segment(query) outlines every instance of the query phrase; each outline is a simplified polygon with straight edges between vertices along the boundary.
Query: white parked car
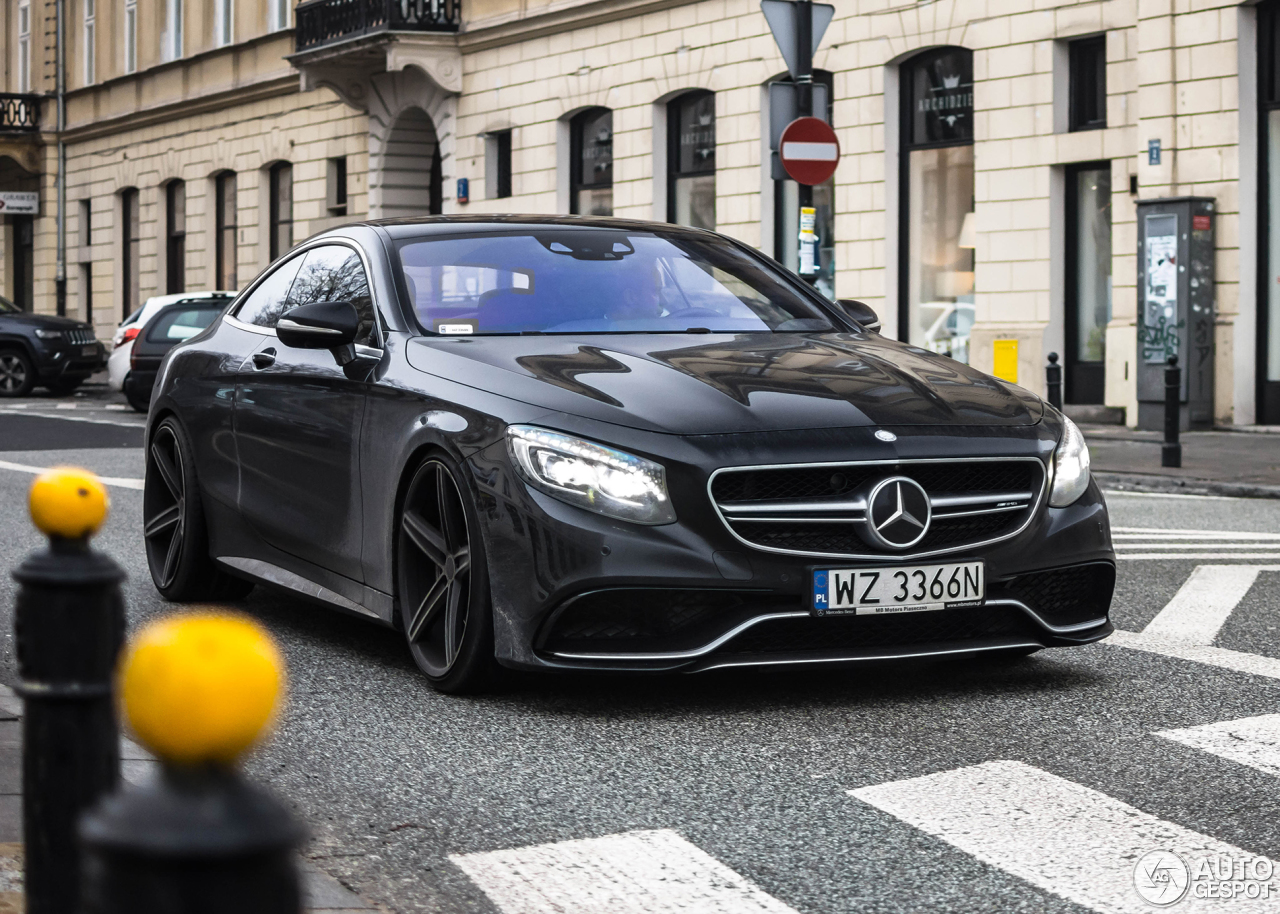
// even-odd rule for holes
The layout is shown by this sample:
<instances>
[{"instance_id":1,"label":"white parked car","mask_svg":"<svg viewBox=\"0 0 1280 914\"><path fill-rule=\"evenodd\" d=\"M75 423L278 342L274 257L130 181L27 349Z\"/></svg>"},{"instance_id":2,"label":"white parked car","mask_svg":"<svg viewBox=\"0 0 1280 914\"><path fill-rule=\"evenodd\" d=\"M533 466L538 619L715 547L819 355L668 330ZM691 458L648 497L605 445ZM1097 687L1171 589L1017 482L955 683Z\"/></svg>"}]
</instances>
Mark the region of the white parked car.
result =
<instances>
[{"instance_id":1,"label":"white parked car","mask_svg":"<svg viewBox=\"0 0 1280 914\"><path fill-rule=\"evenodd\" d=\"M118 327L112 342L112 349L108 359L108 381L110 389L121 393L130 367L130 358L134 340L150 319L165 306L184 300L222 299L228 302L238 293L225 291L195 291L191 292L150 297L143 305L128 316Z\"/></svg>"}]
</instances>

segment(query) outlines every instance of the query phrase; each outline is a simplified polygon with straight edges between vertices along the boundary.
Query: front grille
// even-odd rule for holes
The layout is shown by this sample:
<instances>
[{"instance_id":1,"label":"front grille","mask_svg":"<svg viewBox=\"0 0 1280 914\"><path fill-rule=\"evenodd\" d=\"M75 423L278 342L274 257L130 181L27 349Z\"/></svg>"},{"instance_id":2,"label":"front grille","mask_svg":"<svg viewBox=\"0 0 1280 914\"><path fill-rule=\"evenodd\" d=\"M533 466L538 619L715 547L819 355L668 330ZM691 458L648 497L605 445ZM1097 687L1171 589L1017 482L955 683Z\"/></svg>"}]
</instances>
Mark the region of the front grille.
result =
<instances>
[{"instance_id":1,"label":"front grille","mask_svg":"<svg viewBox=\"0 0 1280 914\"><path fill-rule=\"evenodd\" d=\"M1005 581L991 582L987 598L1008 597L1022 602L1052 625L1064 626L1084 623L1102 618L1107 614L1113 594L1116 574L1114 565L1108 562L1097 562L1021 574Z\"/></svg>"},{"instance_id":2,"label":"front grille","mask_svg":"<svg viewBox=\"0 0 1280 914\"><path fill-rule=\"evenodd\" d=\"M63 332L63 339L67 342L74 345L85 345L97 342L93 331L87 328L73 328Z\"/></svg>"},{"instance_id":3,"label":"front grille","mask_svg":"<svg viewBox=\"0 0 1280 914\"><path fill-rule=\"evenodd\" d=\"M777 598L765 593L707 590L618 589L588 593L569 601L547 621L538 643L539 649L558 654L676 652L702 647L749 618L777 611L796 611L795 599L779 602Z\"/></svg>"},{"instance_id":4,"label":"front grille","mask_svg":"<svg viewBox=\"0 0 1280 914\"><path fill-rule=\"evenodd\" d=\"M918 461L720 470L711 481L710 494L730 530L752 546L787 553L863 558L903 558L964 548L1013 535L1030 521L1044 488L1045 465L1035 457L992 460L959 458L948 461ZM930 497L934 517L924 538L910 549L894 552L871 545L858 534L865 519L865 493L879 480L892 476L907 476L921 485Z\"/></svg>"},{"instance_id":5,"label":"front grille","mask_svg":"<svg viewBox=\"0 0 1280 914\"><path fill-rule=\"evenodd\" d=\"M1004 606L982 606L963 609L876 616L798 617L761 622L726 643L718 653L741 654L771 654L813 651L841 651L956 643L981 639L1021 637L1036 641L1037 628L1019 608Z\"/></svg>"}]
</instances>

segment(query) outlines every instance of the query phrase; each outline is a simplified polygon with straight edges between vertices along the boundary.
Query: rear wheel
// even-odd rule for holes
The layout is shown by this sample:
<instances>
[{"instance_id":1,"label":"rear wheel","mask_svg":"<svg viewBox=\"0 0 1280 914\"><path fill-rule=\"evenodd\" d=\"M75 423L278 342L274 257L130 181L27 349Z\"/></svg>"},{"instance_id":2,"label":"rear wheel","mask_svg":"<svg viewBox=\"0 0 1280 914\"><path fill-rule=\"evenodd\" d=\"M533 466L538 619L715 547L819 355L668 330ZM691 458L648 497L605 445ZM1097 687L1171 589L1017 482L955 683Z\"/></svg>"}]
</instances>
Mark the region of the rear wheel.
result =
<instances>
[{"instance_id":1,"label":"rear wheel","mask_svg":"<svg viewBox=\"0 0 1280 914\"><path fill-rule=\"evenodd\" d=\"M440 456L425 460L414 473L401 510L396 539L397 592L401 619L413 658L435 688L450 693L474 692L492 685L497 678L487 565L477 514L468 489L457 481L463 478L460 468L448 457Z\"/></svg>"},{"instance_id":2,"label":"rear wheel","mask_svg":"<svg viewBox=\"0 0 1280 914\"><path fill-rule=\"evenodd\" d=\"M0 397L22 397L30 393L35 384L35 371L29 358L20 349L0 350Z\"/></svg>"},{"instance_id":3,"label":"rear wheel","mask_svg":"<svg viewBox=\"0 0 1280 914\"><path fill-rule=\"evenodd\" d=\"M131 375L127 375L123 384L123 390L126 400L132 409L141 413L145 413L149 412L150 400L149 396L141 396L136 392L136 388Z\"/></svg>"},{"instance_id":4,"label":"rear wheel","mask_svg":"<svg viewBox=\"0 0 1280 914\"><path fill-rule=\"evenodd\" d=\"M209 555L207 534L198 488L191 444L177 419L169 416L152 433L146 464L143 511L145 544L150 572L157 590L168 600L176 602L238 599L248 594L254 585L220 571Z\"/></svg>"}]
</instances>

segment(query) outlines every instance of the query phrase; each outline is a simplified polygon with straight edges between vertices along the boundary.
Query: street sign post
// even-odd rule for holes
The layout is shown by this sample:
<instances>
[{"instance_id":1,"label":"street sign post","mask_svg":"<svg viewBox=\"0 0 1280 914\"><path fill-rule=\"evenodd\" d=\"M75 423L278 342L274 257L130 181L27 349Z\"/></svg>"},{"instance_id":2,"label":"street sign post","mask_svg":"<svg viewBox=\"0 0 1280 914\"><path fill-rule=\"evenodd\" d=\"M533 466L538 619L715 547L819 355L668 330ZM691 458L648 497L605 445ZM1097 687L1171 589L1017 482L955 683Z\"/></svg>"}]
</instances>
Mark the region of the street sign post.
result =
<instances>
[{"instance_id":1,"label":"street sign post","mask_svg":"<svg viewBox=\"0 0 1280 914\"><path fill-rule=\"evenodd\" d=\"M791 126L801 122L816 121L826 127L823 121L813 117L814 107L812 69L813 57L827 28L834 16L835 6L804 0L761 0L761 7L795 83L796 119ZM800 217L799 250L799 274L811 282L816 279L820 269L812 184L798 180ZM821 151L797 149L797 162L801 161L800 156ZM781 157L785 168L786 155L782 152ZM834 171L834 163L826 176ZM838 143L835 156L838 162Z\"/></svg>"},{"instance_id":2,"label":"street sign post","mask_svg":"<svg viewBox=\"0 0 1280 914\"><path fill-rule=\"evenodd\" d=\"M840 152L838 139L833 129L824 121L815 117L800 117L790 123L783 132L779 143L780 161L788 175L802 185L812 186L823 183L833 175L838 164Z\"/></svg>"}]
</instances>

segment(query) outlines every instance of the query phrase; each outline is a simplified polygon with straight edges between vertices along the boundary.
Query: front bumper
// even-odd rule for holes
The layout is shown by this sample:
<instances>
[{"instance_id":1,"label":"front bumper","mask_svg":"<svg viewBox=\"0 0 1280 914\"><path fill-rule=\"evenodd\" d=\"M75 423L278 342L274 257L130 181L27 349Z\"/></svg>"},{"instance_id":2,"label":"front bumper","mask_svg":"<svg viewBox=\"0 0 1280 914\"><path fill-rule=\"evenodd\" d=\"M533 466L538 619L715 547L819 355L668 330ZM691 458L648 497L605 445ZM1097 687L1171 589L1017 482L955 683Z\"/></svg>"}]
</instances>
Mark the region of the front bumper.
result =
<instances>
[{"instance_id":1,"label":"front bumper","mask_svg":"<svg viewBox=\"0 0 1280 914\"><path fill-rule=\"evenodd\" d=\"M875 566L894 567L894 563L784 555L751 547L734 537L712 507L705 480L722 466L963 455L1046 456L1056 441L1051 431L1038 427L1001 437L900 433L897 445L872 444L868 430L782 436L707 436L705 440L617 441L609 443L664 461L680 518L676 524L648 528L610 520L527 489L510 470L502 443L471 457L492 584L497 658L506 666L529 669L704 670L730 666L829 663L1077 645L1099 640L1113 631L1107 616L1116 574L1106 508L1096 484L1068 508L1049 508L1043 499L1025 529L1002 541L919 560L917 565L981 559L986 565L987 599L980 606L882 616L815 617L810 614L813 569Z\"/></svg>"},{"instance_id":2,"label":"front bumper","mask_svg":"<svg viewBox=\"0 0 1280 914\"><path fill-rule=\"evenodd\" d=\"M106 366L107 357L105 347L99 342L85 345L66 345L55 348L47 348L37 352L36 367L39 382L47 383L78 378L85 378Z\"/></svg>"}]
</instances>

